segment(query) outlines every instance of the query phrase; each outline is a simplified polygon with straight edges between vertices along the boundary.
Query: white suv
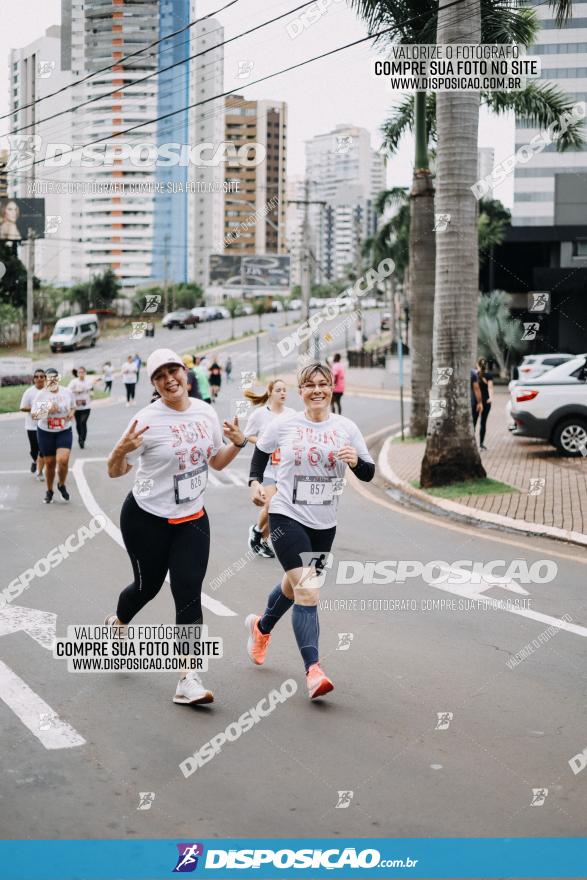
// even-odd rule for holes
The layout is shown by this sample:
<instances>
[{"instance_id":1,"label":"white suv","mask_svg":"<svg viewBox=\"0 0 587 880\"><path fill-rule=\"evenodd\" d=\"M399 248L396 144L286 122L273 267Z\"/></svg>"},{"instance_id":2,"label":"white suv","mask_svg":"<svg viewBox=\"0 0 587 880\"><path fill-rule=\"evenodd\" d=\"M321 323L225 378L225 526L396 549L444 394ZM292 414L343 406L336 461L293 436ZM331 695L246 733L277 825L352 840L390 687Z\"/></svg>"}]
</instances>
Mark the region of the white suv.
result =
<instances>
[{"instance_id":1,"label":"white suv","mask_svg":"<svg viewBox=\"0 0 587 880\"><path fill-rule=\"evenodd\" d=\"M575 357L535 379L521 379L510 389L511 401L511 416L515 423L514 435L541 438L556 446L560 453L574 456L587 455L587 353Z\"/></svg>"},{"instance_id":2,"label":"white suv","mask_svg":"<svg viewBox=\"0 0 587 880\"><path fill-rule=\"evenodd\" d=\"M518 368L519 380L531 379L535 379L554 368L574 358L574 355L566 353L551 353L549 354L537 354L524 356Z\"/></svg>"}]
</instances>

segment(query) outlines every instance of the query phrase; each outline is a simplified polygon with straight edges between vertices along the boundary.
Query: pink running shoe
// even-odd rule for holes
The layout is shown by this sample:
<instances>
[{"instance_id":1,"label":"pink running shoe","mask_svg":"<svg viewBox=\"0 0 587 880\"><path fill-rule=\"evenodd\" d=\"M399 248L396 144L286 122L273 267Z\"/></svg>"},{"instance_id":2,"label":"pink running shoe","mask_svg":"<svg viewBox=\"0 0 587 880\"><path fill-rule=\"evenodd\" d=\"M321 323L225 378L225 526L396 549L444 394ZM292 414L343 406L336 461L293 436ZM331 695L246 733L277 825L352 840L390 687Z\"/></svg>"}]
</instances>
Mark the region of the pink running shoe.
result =
<instances>
[{"instance_id":1,"label":"pink running shoe","mask_svg":"<svg viewBox=\"0 0 587 880\"><path fill-rule=\"evenodd\" d=\"M247 644L247 653L252 662L256 665L263 665L271 637L271 634L263 634L258 627L258 622L261 617L250 613L245 620L245 626L249 632L249 636Z\"/></svg>"},{"instance_id":2,"label":"pink running shoe","mask_svg":"<svg viewBox=\"0 0 587 880\"><path fill-rule=\"evenodd\" d=\"M308 689L308 694L310 699L314 699L323 696L333 690L334 686L332 682L325 674L318 663L311 665L306 675L306 681Z\"/></svg>"}]
</instances>

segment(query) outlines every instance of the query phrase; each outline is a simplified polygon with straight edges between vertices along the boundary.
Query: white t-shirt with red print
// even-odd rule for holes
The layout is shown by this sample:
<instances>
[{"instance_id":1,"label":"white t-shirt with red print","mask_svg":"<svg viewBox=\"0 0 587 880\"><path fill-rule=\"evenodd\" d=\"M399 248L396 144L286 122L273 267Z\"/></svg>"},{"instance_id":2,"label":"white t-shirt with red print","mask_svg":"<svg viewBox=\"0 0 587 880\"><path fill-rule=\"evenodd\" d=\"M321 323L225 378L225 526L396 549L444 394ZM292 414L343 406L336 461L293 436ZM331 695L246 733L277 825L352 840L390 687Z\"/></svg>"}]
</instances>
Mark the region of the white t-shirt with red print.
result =
<instances>
[{"instance_id":1,"label":"white t-shirt with red print","mask_svg":"<svg viewBox=\"0 0 587 880\"><path fill-rule=\"evenodd\" d=\"M311 528L325 529L335 527L338 504L342 490L347 464L336 458L337 450L346 445L353 446L361 459L373 462L361 433L351 419L332 413L326 421L314 422L306 418L303 412L292 415L281 416L270 421L255 445L264 453L272 453L276 448L280 448L280 461L277 467L277 492L270 501L269 512L288 516Z\"/></svg>"},{"instance_id":2,"label":"white t-shirt with red print","mask_svg":"<svg viewBox=\"0 0 587 880\"><path fill-rule=\"evenodd\" d=\"M263 432L267 425L274 419L282 416L295 414L295 410L288 407L284 407L281 413L276 413L270 410L268 406L265 405L256 407L250 415L244 430L245 435L251 435L259 437ZM268 463L266 467L264 476L269 479L276 481L277 466L280 458L280 451L277 449L272 452Z\"/></svg>"},{"instance_id":3,"label":"white t-shirt with red print","mask_svg":"<svg viewBox=\"0 0 587 880\"><path fill-rule=\"evenodd\" d=\"M162 518L177 519L194 515L202 510L208 474L208 460L217 453L223 444L221 427L214 408L201 400L190 398L190 407L183 411L174 410L159 400L140 410L125 429L125 434L136 419L136 431L148 426L149 430L142 434L142 444L140 448L126 457L129 462L138 461L138 468L133 472L134 478L133 494L138 505L144 510Z\"/></svg>"},{"instance_id":4,"label":"white t-shirt with red print","mask_svg":"<svg viewBox=\"0 0 587 880\"><path fill-rule=\"evenodd\" d=\"M67 387L59 386L58 390L54 392L46 388L37 392L31 405L31 413L41 412L42 416L35 421L37 427L51 433L56 433L71 427L70 411L75 409L75 402L71 391ZM54 403L59 408L49 414L49 409Z\"/></svg>"}]
</instances>

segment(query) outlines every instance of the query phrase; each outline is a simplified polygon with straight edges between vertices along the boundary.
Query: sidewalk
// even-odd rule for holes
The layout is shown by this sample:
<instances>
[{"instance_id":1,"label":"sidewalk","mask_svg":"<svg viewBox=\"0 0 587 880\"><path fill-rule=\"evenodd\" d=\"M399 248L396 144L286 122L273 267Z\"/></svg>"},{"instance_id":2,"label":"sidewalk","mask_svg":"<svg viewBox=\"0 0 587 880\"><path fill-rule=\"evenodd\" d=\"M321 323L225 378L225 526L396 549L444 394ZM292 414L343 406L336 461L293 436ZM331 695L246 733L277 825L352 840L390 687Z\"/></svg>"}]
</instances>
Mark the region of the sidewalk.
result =
<instances>
[{"instance_id":1,"label":"sidewalk","mask_svg":"<svg viewBox=\"0 0 587 880\"><path fill-rule=\"evenodd\" d=\"M582 505L582 499L587 498L587 461L583 458L566 458L559 456L554 448L542 441L515 437L507 429L505 408L508 397L507 389L497 387L495 391L495 400L489 417L486 441L488 451L482 452L482 461L489 477L514 487L517 491L498 494L454 497L449 501L415 488L412 483L419 480L420 465L424 451L424 443L386 442L380 462L382 473L386 480L405 493L445 511L468 514L476 519L528 532L547 535L587 546L587 505ZM539 484L532 482L533 490L539 493L530 495L531 481L540 480Z\"/></svg>"}]
</instances>

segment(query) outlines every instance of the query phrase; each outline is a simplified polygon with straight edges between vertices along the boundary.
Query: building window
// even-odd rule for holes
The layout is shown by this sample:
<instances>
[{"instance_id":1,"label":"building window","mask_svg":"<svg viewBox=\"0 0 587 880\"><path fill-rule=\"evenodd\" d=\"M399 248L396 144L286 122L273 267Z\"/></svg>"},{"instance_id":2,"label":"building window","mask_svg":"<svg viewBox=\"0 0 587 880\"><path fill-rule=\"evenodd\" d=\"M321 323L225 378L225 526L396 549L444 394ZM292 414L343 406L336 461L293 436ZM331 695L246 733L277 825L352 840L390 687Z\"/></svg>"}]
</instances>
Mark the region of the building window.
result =
<instances>
[{"instance_id":1,"label":"building window","mask_svg":"<svg viewBox=\"0 0 587 880\"><path fill-rule=\"evenodd\" d=\"M587 239L578 239L573 241L573 257L576 258L587 259Z\"/></svg>"}]
</instances>

